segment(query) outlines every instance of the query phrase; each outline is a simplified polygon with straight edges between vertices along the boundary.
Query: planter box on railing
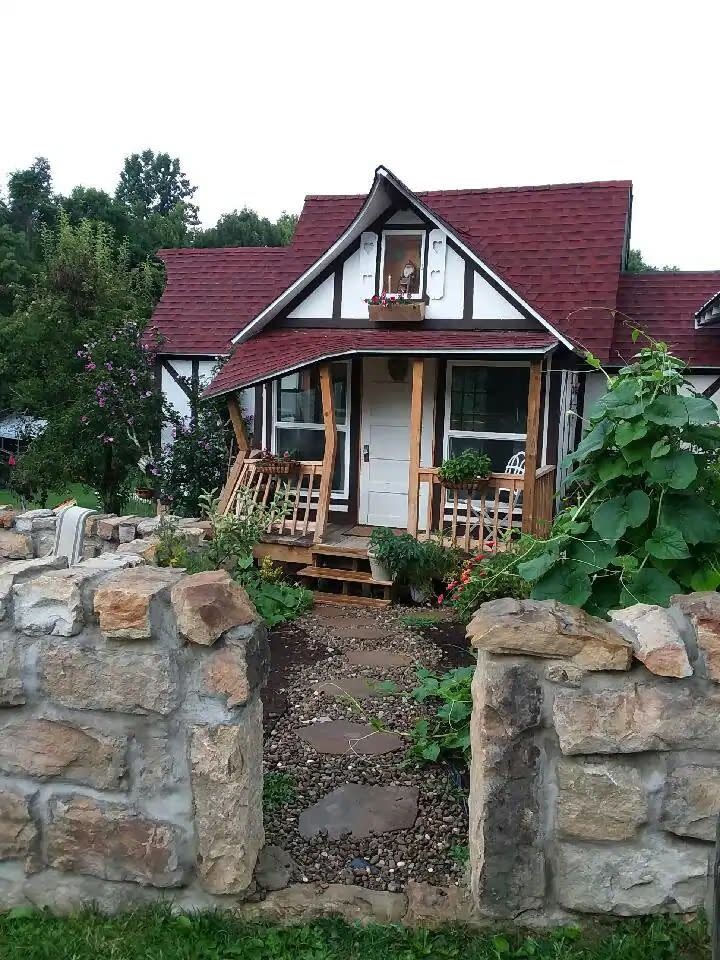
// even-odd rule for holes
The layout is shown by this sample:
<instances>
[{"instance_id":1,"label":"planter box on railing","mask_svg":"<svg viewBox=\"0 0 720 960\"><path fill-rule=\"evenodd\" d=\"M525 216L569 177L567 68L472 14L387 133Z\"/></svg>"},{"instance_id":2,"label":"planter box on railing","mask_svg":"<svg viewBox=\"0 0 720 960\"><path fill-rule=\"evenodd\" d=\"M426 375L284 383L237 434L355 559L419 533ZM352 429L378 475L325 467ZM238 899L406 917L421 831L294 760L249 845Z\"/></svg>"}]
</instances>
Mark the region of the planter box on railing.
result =
<instances>
[{"instance_id":1,"label":"planter box on railing","mask_svg":"<svg viewBox=\"0 0 720 960\"><path fill-rule=\"evenodd\" d=\"M421 300L404 303L391 302L384 304L368 304L370 321L374 323L409 322L423 322L425 317L425 303Z\"/></svg>"}]
</instances>

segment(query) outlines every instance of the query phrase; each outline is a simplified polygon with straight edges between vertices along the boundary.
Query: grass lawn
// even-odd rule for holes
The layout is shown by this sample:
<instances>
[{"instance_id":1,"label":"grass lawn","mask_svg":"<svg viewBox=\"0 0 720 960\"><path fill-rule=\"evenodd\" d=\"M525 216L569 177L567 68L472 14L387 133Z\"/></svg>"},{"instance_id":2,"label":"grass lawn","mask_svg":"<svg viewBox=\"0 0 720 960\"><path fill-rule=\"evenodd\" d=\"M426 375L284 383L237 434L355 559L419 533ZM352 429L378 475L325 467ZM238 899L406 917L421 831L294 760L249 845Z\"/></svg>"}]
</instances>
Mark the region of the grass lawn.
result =
<instances>
[{"instance_id":1,"label":"grass lawn","mask_svg":"<svg viewBox=\"0 0 720 960\"><path fill-rule=\"evenodd\" d=\"M46 507L52 508L70 499L75 499L79 506L100 510L100 506L94 491L80 484L74 484L62 493L51 493L48 497ZM155 516L156 506L154 502L137 500L127 502L124 510L128 515L145 516ZM22 505L16 495L8 489L0 489L0 505L7 504L20 507ZM40 504L28 504L28 509L44 506Z\"/></svg>"},{"instance_id":2,"label":"grass lawn","mask_svg":"<svg viewBox=\"0 0 720 960\"><path fill-rule=\"evenodd\" d=\"M533 960L669 960L673 958L709 960L710 952L705 923L700 919L688 925L672 918L625 922L585 936L571 929L529 936L478 934L456 931L435 932L387 926L354 927L335 920L287 927L243 923L225 914L172 915L162 908L109 919L90 913L62 919L20 908L0 917L0 957L4 960L267 960L441 960L510 960L517 957Z\"/></svg>"}]
</instances>

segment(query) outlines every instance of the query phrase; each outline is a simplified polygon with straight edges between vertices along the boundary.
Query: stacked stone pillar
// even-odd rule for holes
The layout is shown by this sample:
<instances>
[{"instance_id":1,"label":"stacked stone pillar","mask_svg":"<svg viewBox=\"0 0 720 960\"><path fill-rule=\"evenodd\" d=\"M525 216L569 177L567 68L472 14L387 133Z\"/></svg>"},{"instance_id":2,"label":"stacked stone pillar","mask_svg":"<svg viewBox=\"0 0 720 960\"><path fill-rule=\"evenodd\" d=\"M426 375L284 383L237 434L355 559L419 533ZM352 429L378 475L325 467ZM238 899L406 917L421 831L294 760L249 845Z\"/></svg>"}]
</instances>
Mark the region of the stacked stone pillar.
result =
<instances>
[{"instance_id":1,"label":"stacked stone pillar","mask_svg":"<svg viewBox=\"0 0 720 960\"><path fill-rule=\"evenodd\" d=\"M677 597L669 610L641 604L612 614L610 624L554 601L497 600L481 606L467 630L479 656L473 687L470 847L473 902L478 917L559 923L588 914L623 916L698 910L706 899L720 797L720 595L713 593Z\"/></svg>"},{"instance_id":2,"label":"stacked stone pillar","mask_svg":"<svg viewBox=\"0 0 720 960\"><path fill-rule=\"evenodd\" d=\"M68 569L63 560L47 558L10 562L0 567L0 899L5 907L22 904L74 910L91 901L113 911L169 895L182 906L231 906L253 893L253 869L264 840L262 817L262 707L259 697L268 661L266 630L244 591L223 571L188 576L183 572L144 565L136 555L112 555L85 561Z\"/></svg>"}]
</instances>

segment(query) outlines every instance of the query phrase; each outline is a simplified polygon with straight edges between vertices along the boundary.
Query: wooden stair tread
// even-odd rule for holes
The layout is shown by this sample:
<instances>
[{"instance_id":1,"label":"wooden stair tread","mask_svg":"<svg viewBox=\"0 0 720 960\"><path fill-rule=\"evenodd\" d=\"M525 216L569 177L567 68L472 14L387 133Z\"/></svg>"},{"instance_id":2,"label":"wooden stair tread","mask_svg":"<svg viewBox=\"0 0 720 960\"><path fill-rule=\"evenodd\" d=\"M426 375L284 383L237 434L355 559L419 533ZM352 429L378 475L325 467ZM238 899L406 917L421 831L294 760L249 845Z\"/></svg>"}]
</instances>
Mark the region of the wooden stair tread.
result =
<instances>
[{"instance_id":1,"label":"wooden stair tread","mask_svg":"<svg viewBox=\"0 0 720 960\"><path fill-rule=\"evenodd\" d=\"M385 587L392 586L392 581L381 581L373 579L371 573L364 571L338 569L329 567L324 567L312 565L300 569L297 573L298 576L336 580Z\"/></svg>"},{"instance_id":2,"label":"wooden stair tread","mask_svg":"<svg viewBox=\"0 0 720 960\"><path fill-rule=\"evenodd\" d=\"M311 553L326 556L338 556L367 559L367 547L356 547L328 544L314 544Z\"/></svg>"},{"instance_id":3,"label":"wooden stair tread","mask_svg":"<svg viewBox=\"0 0 720 960\"><path fill-rule=\"evenodd\" d=\"M387 599L381 599L332 593L328 593L321 591L314 591L313 596L316 604L328 604L340 606L352 606L372 608L385 608L391 606L391 601Z\"/></svg>"}]
</instances>

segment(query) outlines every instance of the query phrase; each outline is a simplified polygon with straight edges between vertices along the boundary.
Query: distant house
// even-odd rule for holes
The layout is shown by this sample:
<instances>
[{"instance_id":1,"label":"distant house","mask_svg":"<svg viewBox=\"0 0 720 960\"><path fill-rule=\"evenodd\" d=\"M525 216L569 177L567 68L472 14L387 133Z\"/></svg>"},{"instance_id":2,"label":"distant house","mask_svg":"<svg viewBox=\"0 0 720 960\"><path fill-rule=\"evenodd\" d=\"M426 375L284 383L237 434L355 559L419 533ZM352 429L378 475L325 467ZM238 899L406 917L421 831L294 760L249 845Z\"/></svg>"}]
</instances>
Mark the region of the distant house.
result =
<instances>
[{"instance_id":1,"label":"distant house","mask_svg":"<svg viewBox=\"0 0 720 960\"><path fill-rule=\"evenodd\" d=\"M720 272L626 274L633 188L630 181L414 193L385 167L378 168L367 196L307 196L292 245L282 249L241 248L161 251L169 281L153 318L165 340L161 359L163 389L180 408L189 401L179 373L197 390L218 357L230 357L203 393L207 397L228 397L233 412L238 402L255 417L252 446L292 452L308 466L300 471L297 514L277 537L301 559L311 561L330 529L386 525L422 534L451 525L453 536L469 548L495 538L503 524L535 529L548 518L563 459L579 440L582 412L600 391L601 377L583 362L586 349L612 368L636 353L626 317L667 343L690 364L692 381L710 397L720 394L720 332L712 326L720 316ZM478 502L439 489L437 469L443 459L469 447L489 453L494 469L491 491ZM367 302L384 294L408 300L402 309ZM249 454L234 481L248 482L253 471Z\"/></svg>"}]
</instances>

